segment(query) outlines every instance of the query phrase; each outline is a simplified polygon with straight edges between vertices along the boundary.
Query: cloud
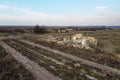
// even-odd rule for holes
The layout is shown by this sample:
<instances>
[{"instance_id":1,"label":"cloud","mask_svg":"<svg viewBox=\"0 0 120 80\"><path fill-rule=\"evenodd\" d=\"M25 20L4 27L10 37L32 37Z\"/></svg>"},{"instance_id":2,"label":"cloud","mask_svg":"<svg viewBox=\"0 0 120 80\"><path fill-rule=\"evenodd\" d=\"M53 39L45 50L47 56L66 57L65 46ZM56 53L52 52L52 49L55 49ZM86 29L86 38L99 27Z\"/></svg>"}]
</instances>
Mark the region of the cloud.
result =
<instances>
[{"instance_id":1,"label":"cloud","mask_svg":"<svg viewBox=\"0 0 120 80\"><path fill-rule=\"evenodd\" d=\"M51 14L38 11L35 11L29 8L25 8L13 6L7 5L0 5L0 9L4 11L4 9L8 10L8 12L13 12L16 14L12 14L6 13L0 14L0 24L3 25L7 25L5 24L10 25L37 25L35 24L44 25L55 25L53 26L58 25L60 26L65 25L71 25L69 26L76 25L120 25L119 20L120 22L120 15L99 15L101 16L95 15L72 15L56 14ZM99 8L106 8L104 7L96 7ZM19 15L16 15L17 14Z\"/></svg>"},{"instance_id":2,"label":"cloud","mask_svg":"<svg viewBox=\"0 0 120 80\"><path fill-rule=\"evenodd\" d=\"M17 16L11 15L13 16L9 15L0 15L0 24L9 24L20 25L20 24L24 25L28 24L29 25L37 25L35 24L44 25L54 25L52 26L57 25L61 26L64 25L70 25L68 26L77 25L120 25L119 20L120 22L120 18L119 14L118 16L113 15L112 17L112 15L106 16L74 16L70 15L72 16L58 15L53 15L39 16L40 17L36 16L29 16L31 15L25 16Z\"/></svg>"},{"instance_id":3,"label":"cloud","mask_svg":"<svg viewBox=\"0 0 120 80\"><path fill-rule=\"evenodd\" d=\"M0 10L8 9L9 10L16 10L18 8L14 7L8 5L0 4Z\"/></svg>"},{"instance_id":4,"label":"cloud","mask_svg":"<svg viewBox=\"0 0 120 80\"><path fill-rule=\"evenodd\" d=\"M19 7L9 5L1 4L0 5L0 11L1 9L0 13L1 12L7 11L9 13L5 13L8 14L12 12L14 12L16 13L12 15L18 14L21 13L19 14L29 15L29 13L34 14L36 13L30 9L32 8Z\"/></svg>"},{"instance_id":5,"label":"cloud","mask_svg":"<svg viewBox=\"0 0 120 80\"><path fill-rule=\"evenodd\" d=\"M96 9L102 11L104 11L108 9L108 7L106 6L96 6Z\"/></svg>"}]
</instances>

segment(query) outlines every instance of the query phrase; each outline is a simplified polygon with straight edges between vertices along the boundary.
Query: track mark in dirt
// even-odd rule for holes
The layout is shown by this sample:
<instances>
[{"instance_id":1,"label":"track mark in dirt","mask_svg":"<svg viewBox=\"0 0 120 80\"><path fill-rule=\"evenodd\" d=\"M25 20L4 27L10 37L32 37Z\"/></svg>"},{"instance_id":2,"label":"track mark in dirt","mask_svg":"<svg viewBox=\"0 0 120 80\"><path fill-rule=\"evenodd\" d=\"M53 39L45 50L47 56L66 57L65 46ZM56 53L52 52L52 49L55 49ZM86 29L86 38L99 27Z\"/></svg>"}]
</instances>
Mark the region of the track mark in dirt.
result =
<instances>
[{"instance_id":1,"label":"track mark in dirt","mask_svg":"<svg viewBox=\"0 0 120 80\"><path fill-rule=\"evenodd\" d=\"M25 40L18 40L24 43L26 43L30 45L35 46L40 48L54 53L57 54L61 55L69 59L71 59L75 61L78 61L89 66L94 67L101 70L102 71L108 74L113 75L119 75L120 77L120 70L115 69L104 65L102 65L98 63L93 62L85 59L79 58L75 56L68 54L65 53L60 51L49 48L44 46L40 45L30 42L29 42Z\"/></svg>"},{"instance_id":2,"label":"track mark in dirt","mask_svg":"<svg viewBox=\"0 0 120 80\"><path fill-rule=\"evenodd\" d=\"M9 46L2 41L0 41L0 45L4 48L6 52L13 56L15 59L16 60L20 63L23 65L21 66L24 66L27 70L31 72L32 74L36 79L37 80L61 80L61 79L55 76L51 73L47 71L47 70L42 67L41 67L36 63L23 56L18 52L14 49Z\"/></svg>"}]
</instances>

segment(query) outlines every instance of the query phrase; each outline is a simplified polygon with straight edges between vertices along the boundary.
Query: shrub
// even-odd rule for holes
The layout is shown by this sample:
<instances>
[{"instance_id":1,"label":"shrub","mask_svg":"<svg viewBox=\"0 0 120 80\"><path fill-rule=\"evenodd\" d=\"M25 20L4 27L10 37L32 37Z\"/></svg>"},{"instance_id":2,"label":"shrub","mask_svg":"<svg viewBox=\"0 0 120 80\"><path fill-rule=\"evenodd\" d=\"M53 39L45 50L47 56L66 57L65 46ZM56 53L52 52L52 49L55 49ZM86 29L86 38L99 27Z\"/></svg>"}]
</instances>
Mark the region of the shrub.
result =
<instances>
[{"instance_id":1,"label":"shrub","mask_svg":"<svg viewBox=\"0 0 120 80\"><path fill-rule=\"evenodd\" d=\"M39 34L40 33L45 34L43 33L48 33L47 28L43 27L45 26L40 26L40 28L38 24L36 27L35 25L34 32L34 33Z\"/></svg>"}]
</instances>

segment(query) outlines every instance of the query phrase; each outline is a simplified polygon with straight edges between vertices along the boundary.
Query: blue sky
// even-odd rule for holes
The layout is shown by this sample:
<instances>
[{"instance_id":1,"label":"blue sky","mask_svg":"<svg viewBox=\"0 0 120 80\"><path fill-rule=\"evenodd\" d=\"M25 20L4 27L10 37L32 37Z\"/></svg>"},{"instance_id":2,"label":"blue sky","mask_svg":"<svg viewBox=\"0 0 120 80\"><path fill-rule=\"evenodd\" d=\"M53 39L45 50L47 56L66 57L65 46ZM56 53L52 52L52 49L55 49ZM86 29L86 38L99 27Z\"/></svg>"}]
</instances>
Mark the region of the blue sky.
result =
<instances>
[{"instance_id":1,"label":"blue sky","mask_svg":"<svg viewBox=\"0 0 120 80\"><path fill-rule=\"evenodd\" d=\"M120 5L120 0L0 0L0 25L37 25L35 24L44 25L120 25Z\"/></svg>"}]
</instances>

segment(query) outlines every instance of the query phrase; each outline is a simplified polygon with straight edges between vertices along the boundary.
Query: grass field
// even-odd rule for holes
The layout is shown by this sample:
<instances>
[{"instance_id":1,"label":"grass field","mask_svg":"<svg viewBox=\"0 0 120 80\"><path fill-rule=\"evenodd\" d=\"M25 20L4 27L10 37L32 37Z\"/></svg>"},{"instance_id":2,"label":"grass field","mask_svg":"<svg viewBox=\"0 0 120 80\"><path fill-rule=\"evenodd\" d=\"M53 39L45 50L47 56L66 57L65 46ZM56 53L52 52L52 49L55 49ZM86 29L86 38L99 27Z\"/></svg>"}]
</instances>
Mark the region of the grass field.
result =
<instances>
[{"instance_id":1,"label":"grass field","mask_svg":"<svg viewBox=\"0 0 120 80\"><path fill-rule=\"evenodd\" d=\"M99 63L103 64L107 65L106 64L113 67L113 66L119 68L120 66L120 36L119 38L120 34L120 30L118 29L114 29L116 30L108 30L92 31L77 31L70 33L48 33L43 35L29 34L22 34L22 36L26 37L26 39L30 40L30 41L50 47L61 51L74 55L90 60L95 61ZM75 34L77 33L82 33L86 36L91 36L95 37L98 41L98 45L95 51L93 52L92 52L88 50L76 48L61 45L51 42L47 42L43 40L47 38L47 36L51 35L55 36L60 39L61 41L63 37ZM117 64L116 66L114 65ZM53 45L54 43L54 47Z\"/></svg>"},{"instance_id":2,"label":"grass field","mask_svg":"<svg viewBox=\"0 0 120 80\"><path fill-rule=\"evenodd\" d=\"M13 35L18 35L23 36L22 40L23 39L45 46L49 47L53 49L61 51L78 57L81 58L98 63L120 70L120 31L119 29L116 29L112 30L108 30L90 31L76 31L69 33L54 33L38 34L22 33L11 34ZM17 40L11 39L2 40L13 48L19 52L24 56L37 63L41 66L43 67L56 76L57 76L63 79L64 80L81 80L79 79L86 80L91 80L91 78L97 80L101 79L104 80L115 80L120 79L120 77L115 75L110 75L103 72L97 69L90 66L88 66L79 62L78 62L71 60L59 55L46 51L34 46L29 45L21 42ZM51 36L55 37L59 40L62 40L64 37L72 35L77 33L81 33L85 35L83 36L91 36L95 37L98 41L98 44L94 51L90 51L90 50L76 48L69 46L59 44L54 42L49 42L45 40L50 38L48 37ZM0 49L2 51L0 52L6 54L2 57L0 57L2 64L5 63L9 64L9 66L13 66L9 69L14 69L15 67L15 72L20 74L12 75L8 76L8 78L13 78L10 80L16 80L16 77L14 76L18 76L17 79L17 80L21 80L21 78L22 78L26 78L22 80L34 80L32 76L30 77L27 76L32 75L27 71L15 61L14 61L11 56L9 59L9 56L1 47ZM1 36L5 36L12 35L8 33L1 33ZM6 63L6 58L9 61L7 62ZM5 75L1 78L3 79L5 76ZM0 72L0 76L2 73L3 72ZM0 69L4 69L3 67ZM6 57L7 55L8 55L8 57ZM10 62L9 60L10 58Z\"/></svg>"},{"instance_id":3,"label":"grass field","mask_svg":"<svg viewBox=\"0 0 120 80\"><path fill-rule=\"evenodd\" d=\"M31 34L21 34L24 36L28 38L33 38L39 40L37 39L45 38L50 35L57 37L58 37L59 40L62 40L64 36L65 37L71 35L81 33L85 35L83 36L91 36L95 37L98 41L98 46L100 49L102 51L106 53L118 54L119 56L120 52L120 29L113 29L111 30L105 30L91 31L76 31L69 33L49 33L41 35Z\"/></svg>"},{"instance_id":4,"label":"grass field","mask_svg":"<svg viewBox=\"0 0 120 80\"><path fill-rule=\"evenodd\" d=\"M20 64L15 60L14 60L12 56L5 52L1 46L0 49L0 80L35 80L32 76L26 69L21 66L21 64Z\"/></svg>"}]
</instances>

